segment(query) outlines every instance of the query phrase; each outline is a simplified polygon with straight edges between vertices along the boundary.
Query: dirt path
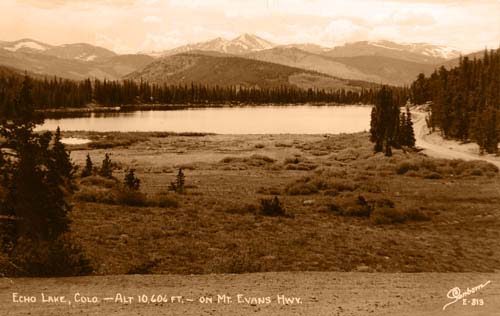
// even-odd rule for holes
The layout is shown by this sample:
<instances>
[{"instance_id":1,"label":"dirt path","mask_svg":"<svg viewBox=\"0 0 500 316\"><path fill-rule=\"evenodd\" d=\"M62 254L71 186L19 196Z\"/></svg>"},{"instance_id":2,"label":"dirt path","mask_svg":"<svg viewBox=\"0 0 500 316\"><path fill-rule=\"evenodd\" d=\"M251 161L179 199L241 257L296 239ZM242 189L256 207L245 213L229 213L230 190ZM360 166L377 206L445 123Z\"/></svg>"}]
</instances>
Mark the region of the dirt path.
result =
<instances>
[{"instance_id":1,"label":"dirt path","mask_svg":"<svg viewBox=\"0 0 500 316\"><path fill-rule=\"evenodd\" d=\"M82 277L78 278L26 279L0 279L0 315L222 315L406 315L410 316L423 315L486 315L500 315L500 274L450 273L443 274L431 273L404 274L362 273L331 273L300 272L296 273L267 273L232 275L204 275L190 276L170 275ZM452 301L446 297L451 288L459 287L463 292L486 283L484 287L466 298L466 305L460 300L443 311L443 306ZM166 303L139 303L137 296L143 294L150 298L154 295L165 295ZM42 303L41 292L47 295L60 295L66 297L66 303ZM37 303L13 303L13 294L36 297ZM99 303L80 303L75 300L85 296L96 297ZM132 297L131 303L115 302L117 293ZM277 295L284 295L289 299L298 297L285 306L278 300ZM269 297L270 303L245 301L253 297ZM221 300L217 303L217 294L231 296L231 302ZM199 302L199 297L211 297L214 301L210 304ZM475 306L472 299L477 299L484 304ZM173 302L171 296L183 296ZM238 304L238 294L242 295ZM109 296L111 301L103 301Z\"/></svg>"},{"instance_id":2,"label":"dirt path","mask_svg":"<svg viewBox=\"0 0 500 316\"><path fill-rule=\"evenodd\" d=\"M414 120L414 128L416 140L416 146L424 149L424 153L430 156L438 158L472 160L483 160L491 163L500 168L500 158L492 155L478 155L479 150L477 144L461 144L457 141L445 140L440 137L437 133L429 134L429 130L426 125L425 118L425 114L421 112L412 112Z\"/></svg>"}]
</instances>

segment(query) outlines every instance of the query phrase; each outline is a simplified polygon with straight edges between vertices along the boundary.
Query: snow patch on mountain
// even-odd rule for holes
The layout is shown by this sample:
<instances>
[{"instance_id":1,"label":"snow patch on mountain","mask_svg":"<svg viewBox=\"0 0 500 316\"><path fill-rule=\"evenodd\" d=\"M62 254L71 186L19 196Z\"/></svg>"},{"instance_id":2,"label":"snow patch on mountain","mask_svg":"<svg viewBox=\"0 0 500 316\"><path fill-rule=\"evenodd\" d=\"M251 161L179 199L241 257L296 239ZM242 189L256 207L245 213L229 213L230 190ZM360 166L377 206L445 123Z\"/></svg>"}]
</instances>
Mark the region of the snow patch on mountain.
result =
<instances>
[{"instance_id":1,"label":"snow patch on mountain","mask_svg":"<svg viewBox=\"0 0 500 316\"><path fill-rule=\"evenodd\" d=\"M368 42L368 44L373 46L382 48L408 52L420 54L432 57L447 59L455 58L459 56L460 52L454 48L424 43L395 43L388 41L380 40L382 41Z\"/></svg>"},{"instance_id":2,"label":"snow patch on mountain","mask_svg":"<svg viewBox=\"0 0 500 316\"><path fill-rule=\"evenodd\" d=\"M276 46L276 45L255 35L246 33L230 40L219 37L209 41L185 45L163 52L165 56L186 52L199 50L204 51L212 51L231 54L243 54L272 48ZM154 55L158 55L155 52Z\"/></svg>"},{"instance_id":3,"label":"snow patch on mountain","mask_svg":"<svg viewBox=\"0 0 500 316\"><path fill-rule=\"evenodd\" d=\"M75 59L83 61L88 61L86 62L93 61L98 57L95 55L87 55L88 54L85 54L85 53L75 57Z\"/></svg>"},{"instance_id":4,"label":"snow patch on mountain","mask_svg":"<svg viewBox=\"0 0 500 316\"><path fill-rule=\"evenodd\" d=\"M37 43L33 41L23 41L17 43L13 46L9 47L4 47L4 49L14 52L22 48L27 48L35 50L43 51L47 50L47 47L44 46Z\"/></svg>"}]
</instances>

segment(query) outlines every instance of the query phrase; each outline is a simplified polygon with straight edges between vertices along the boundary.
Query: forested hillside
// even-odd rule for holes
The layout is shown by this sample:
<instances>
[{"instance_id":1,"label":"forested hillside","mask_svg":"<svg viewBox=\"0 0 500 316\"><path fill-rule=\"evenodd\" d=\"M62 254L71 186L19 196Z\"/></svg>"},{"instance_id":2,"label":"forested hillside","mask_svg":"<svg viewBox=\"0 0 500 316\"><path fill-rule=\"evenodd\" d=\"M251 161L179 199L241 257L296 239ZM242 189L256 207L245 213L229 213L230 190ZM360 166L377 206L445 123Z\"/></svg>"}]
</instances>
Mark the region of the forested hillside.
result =
<instances>
[{"instance_id":1,"label":"forested hillside","mask_svg":"<svg viewBox=\"0 0 500 316\"><path fill-rule=\"evenodd\" d=\"M477 142L482 152L497 153L500 131L500 49L485 51L482 58L472 59L465 57L461 58L457 67L448 70L443 66L426 78L422 73L411 86L412 99L413 103L420 104L431 101L431 110L428 122L431 128L440 130L444 137L466 141L471 140Z\"/></svg>"},{"instance_id":2,"label":"forested hillside","mask_svg":"<svg viewBox=\"0 0 500 316\"><path fill-rule=\"evenodd\" d=\"M58 78L32 79L33 93L38 109L71 108L83 107L91 103L104 106L115 106L131 104L198 104L221 103L287 103L328 102L346 104L359 103L368 104L372 103L375 89L363 89L358 91L313 89L302 89L291 86L280 86L272 88L251 88L231 86L223 87L219 86L196 84L175 85L163 84L153 84L143 81L139 82L127 80L123 81L91 80L76 81ZM0 72L0 115L9 116L15 114L16 95L22 87L23 75L7 69L4 73ZM399 98L406 99L407 89L397 88L395 90Z\"/></svg>"}]
</instances>

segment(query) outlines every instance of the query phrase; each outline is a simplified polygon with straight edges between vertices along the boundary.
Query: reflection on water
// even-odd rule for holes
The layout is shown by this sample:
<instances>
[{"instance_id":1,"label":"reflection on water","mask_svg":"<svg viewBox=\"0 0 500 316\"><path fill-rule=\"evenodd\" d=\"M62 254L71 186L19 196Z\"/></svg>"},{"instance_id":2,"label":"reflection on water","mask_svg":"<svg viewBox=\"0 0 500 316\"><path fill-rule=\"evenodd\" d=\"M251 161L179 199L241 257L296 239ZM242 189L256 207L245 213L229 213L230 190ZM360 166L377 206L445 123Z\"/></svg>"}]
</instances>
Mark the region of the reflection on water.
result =
<instances>
[{"instance_id":1,"label":"reflection on water","mask_svg":"<svg viewBox=\"0 0 500 316\"><path fill-rule=\"evenodd\" d=\"M371 106L304 106L271 106L193 109L170 111L140 111L124 113L105 113L94 114L89 117L54 119L47 120L36 130L55 130L58 126L63 130L75 130L104 132L109 131L160 131L183 132L206 132L224 134L275 134L288 133L292 134L349 133L364 131L369 129Z\"/></svg>"},{"instance_id":2,"label":"reflection on water","mask_svg":"<svg viewBox=\"0 0 500 316\"><path fill-rule=\"evenodd\" d=\"M63 144L74 145L78 145L90 143L91 141L90 139L71 137L67 137L69 138L62 138L61 141Z\"/></svg>"}]
</instances>

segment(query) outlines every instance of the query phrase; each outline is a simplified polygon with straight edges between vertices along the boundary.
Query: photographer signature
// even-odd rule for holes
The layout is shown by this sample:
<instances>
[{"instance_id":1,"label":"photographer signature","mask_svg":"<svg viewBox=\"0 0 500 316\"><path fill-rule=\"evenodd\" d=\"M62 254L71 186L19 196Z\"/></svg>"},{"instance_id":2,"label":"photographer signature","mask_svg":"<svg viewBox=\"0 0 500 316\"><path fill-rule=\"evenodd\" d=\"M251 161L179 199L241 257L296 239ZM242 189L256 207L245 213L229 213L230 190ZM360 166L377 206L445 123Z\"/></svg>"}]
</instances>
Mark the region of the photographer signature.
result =
<instances>
[{"instance_id":1,"label":"photographer signature","mask_svg":"<svg viewBox=\"0 0 500 316\"><path fill-rule=\"evenodd\" d=\"M467 290L463 292L462 293L459 287L455 287L450 290L447 294L448 298L454 300L442 306L444 311L448 306L449 306L466 297L477 292L492 282L489 279L488 281L475 287L471 288L467 288Z\"/></svg>"}]
</instances>

